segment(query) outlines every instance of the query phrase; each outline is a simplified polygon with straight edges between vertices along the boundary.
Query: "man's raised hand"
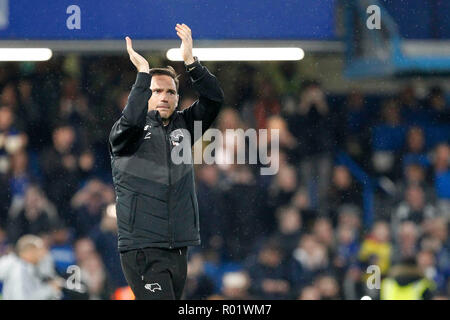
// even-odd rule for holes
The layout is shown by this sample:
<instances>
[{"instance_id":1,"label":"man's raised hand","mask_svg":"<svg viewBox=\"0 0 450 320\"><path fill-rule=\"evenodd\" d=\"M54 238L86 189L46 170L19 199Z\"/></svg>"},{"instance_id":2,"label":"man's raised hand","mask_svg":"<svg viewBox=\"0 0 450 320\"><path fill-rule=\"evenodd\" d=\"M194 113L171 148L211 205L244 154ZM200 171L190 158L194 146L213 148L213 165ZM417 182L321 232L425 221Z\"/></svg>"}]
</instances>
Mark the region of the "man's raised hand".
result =
<instances>
[{"instance_id":1,"label":"man's raised hand","mask_svg":"<svg viewBox=\"0 0 450 320\"><path fill-rule=\"evenodd\" d=\"M182 41L180 48L183 59L186 65L187 65L191 64L195 62L192 51L193 47L193 42L191 29L186 25L184 24L177 24L175 28L177 32L177 34Z\"/></svg>"},{"instance_id":2,"label":"man's raised hand","mask_svg":"<svg viewBox=\"0 0 450 320\"><path fill-rule=\"evenodd\" d=\"M128 36L124 39L126 39L127 52L128 52L131 61L134 65L137 68L138 72L142 72L149 73L149 64L147 60L139 54L135 52L132 46L132 41Z\"/></svg>"}]
</instances>

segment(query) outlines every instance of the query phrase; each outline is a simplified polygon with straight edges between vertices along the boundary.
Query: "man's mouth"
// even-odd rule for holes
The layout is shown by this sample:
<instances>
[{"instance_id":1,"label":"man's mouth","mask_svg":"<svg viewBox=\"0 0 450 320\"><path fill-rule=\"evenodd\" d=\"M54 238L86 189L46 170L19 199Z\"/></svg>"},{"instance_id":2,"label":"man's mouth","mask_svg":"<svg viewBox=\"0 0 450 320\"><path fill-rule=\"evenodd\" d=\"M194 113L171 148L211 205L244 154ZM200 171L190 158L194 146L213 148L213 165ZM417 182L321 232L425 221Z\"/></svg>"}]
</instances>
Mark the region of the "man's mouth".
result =
<instances>
[{"instance_id":1,"label":"man's mouth","mask_svg":"<svg viewBox=\"0 0 450 320\"><path fill-rule=\"evenodd\" d=\"M170 108L167 106L157 106L157 110L158 109L168 110Z\"/></svg>"}]
</instances>

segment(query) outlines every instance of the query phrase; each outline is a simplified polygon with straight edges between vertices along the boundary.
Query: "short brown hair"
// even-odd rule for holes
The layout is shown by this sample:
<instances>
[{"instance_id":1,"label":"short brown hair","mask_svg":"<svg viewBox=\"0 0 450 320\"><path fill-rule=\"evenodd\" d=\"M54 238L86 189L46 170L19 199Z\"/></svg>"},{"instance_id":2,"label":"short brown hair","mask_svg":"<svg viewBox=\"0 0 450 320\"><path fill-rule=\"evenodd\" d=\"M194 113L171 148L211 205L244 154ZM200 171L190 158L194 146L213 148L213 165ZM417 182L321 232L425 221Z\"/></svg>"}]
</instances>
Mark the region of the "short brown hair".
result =
<instances>
[{"instance_id":1,"label":"short brown hair","mask_svg":"<svg viewBox=\"0 0 450 320\"><path fill-rule=\"evenodd\" d=\"M179 75L177 75L175 70L173 67L169 66L168 66L164 68L153 68L149 70L149 73L151 76L156 75L165 75L170 76L174 80L176 87L176 88L178 92L179 85L179 81L178 79Z\"/></svg>"},{"instance_id":2,"label":"short brown hair","mask_svg":"<svg viewBox=\"0 0 450 320\"><path fill-rule=\"evenodd\" d=\"M34 250L43 248L44 246L43 240L39 237L34 235L28 234L23 236L17 241L15 249L16 249L16 253L19 255L27 250L32 249Z\"/></svg>"}]
</instances>

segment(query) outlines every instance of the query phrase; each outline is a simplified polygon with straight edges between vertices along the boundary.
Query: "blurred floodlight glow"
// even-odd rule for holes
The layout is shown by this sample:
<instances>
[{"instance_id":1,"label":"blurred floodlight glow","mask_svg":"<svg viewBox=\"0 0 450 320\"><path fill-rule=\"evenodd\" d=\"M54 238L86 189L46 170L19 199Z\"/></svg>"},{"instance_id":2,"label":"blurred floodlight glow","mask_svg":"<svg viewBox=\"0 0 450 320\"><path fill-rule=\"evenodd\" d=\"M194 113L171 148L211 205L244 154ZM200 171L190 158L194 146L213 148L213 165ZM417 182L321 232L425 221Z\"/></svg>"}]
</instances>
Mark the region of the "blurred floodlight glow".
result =
<instances>
[{"instance_id":1,"label":"blurred floodlight glow","mask_svg":"<svg viewBox=\"0 0 450 320\"><path fill-rule=\"evenodd\" d=\"M300 48L294 47L288 47L284 48L193 48L193 55L198 57L199 61L295 61L303 59L304 55L304 51ZM173 48L168 50L166 55L169 60L174 61L182 61L181 51L177 48Z\"/></svg>"},{"instance_id":2,"label":"blurred floodlight glow","mask_svg":"<svg viewBox=\"0 0 450 320\"><path fill-rule=\"evenodd\" d=\"M49 60L52 56L52 51L48 48L0 48L0 61L45 61Z\"/></svg>"}]
</instances>

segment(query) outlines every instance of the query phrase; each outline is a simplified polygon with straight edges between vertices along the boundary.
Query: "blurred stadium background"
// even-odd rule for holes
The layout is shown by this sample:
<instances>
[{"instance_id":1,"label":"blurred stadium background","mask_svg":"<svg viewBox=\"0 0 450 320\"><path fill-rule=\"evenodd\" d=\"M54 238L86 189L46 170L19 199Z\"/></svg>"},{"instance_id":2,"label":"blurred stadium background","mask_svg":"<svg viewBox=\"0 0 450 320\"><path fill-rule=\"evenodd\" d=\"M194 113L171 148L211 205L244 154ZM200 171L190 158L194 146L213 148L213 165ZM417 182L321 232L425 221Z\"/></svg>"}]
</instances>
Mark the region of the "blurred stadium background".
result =
<instances>
[{"instance_id":1,"label":"blurred stadium background","mask_svg":"<svg viewBox=\"0 0 450 320\"><path fill-rule=\"evenodd\" d=\"M224 130L230 128L280 129L280 170L275 176L260 176L259 165L198 165L196 172L202 246L190 250L185 299L359 299L365 295L380 299L380 290L367 287L367 266L379 265L382 277L412 290L402 295L386 283L387 296L445 299L450 296L450 243L448 233L450 214L450 81L450 2L442 0L338 0L230 1L207 0L103 1L71 0L34 2L0 0L0 173L0 257L11 253L19 237L30 233L41 236L50 250L47 257L54 267L47 269L47 275L69 278L68 266L79 265L84 292L65 290L62 299L132 299L119 264L114 207L115 196L111 178L107 141L110 129L121 113L136 73L126 54L124 36L133 38L136 50L148 57L151 66L172 65L181 75L179 108L186 108L196 99L180 62L168 61L166 51L180 46L173 26L184 22L193 29L194 47L300 47L305 53L301 61L212 61L203 63L220 79L227 101L214 127ZM46 61L16 61L4 48L49 48L53 55ZM366 24L370 4L381 8L381 29L369 30ZM218 156L226 158L235 145L229 142ZM78 9L66 10L73 5L79 6L79 24L73 16ZM419 282L425 286L411 288Z\"/></svg>"}]
</instances>

